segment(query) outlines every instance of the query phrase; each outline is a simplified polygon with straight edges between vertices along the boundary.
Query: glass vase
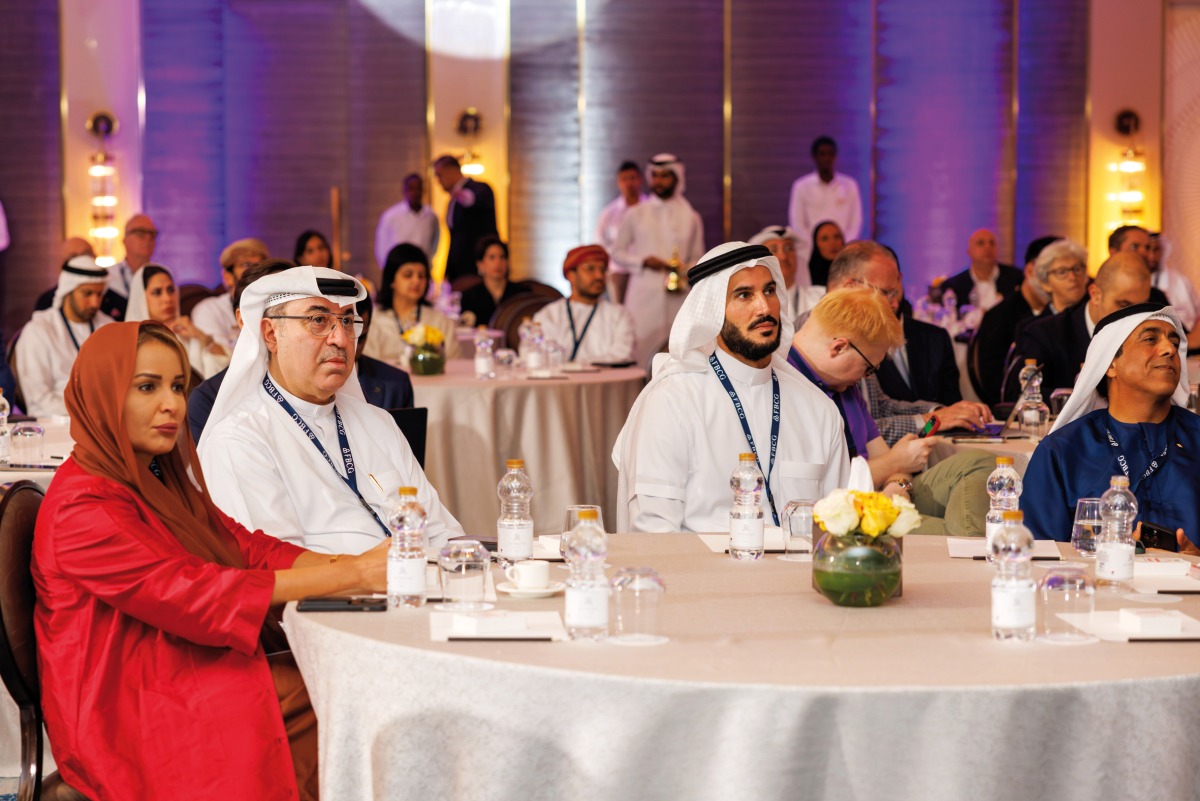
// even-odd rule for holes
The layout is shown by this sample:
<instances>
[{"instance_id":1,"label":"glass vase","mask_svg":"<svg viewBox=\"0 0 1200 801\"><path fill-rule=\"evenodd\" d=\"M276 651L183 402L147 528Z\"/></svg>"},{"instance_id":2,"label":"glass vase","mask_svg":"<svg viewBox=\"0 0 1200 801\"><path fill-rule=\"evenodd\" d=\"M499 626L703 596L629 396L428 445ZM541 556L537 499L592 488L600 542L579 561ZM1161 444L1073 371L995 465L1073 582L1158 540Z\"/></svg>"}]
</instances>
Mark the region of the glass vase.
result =
<instances>
[{"instance_id":1,"label":"glass vase","mask_svg":"<svg viewBox=\"0 0 1200 801\"><path fill-rule=\"evenodd\" d=\"M901 582L901 550L896 539L886 534L873 538L857 532L842 535L825 534L816 547L813 556L813 578L816 589L836 605L856 607L871 607L880 605L892 596Z\"/></svg>"},{"instance_id":2,"label":"glass vase","mask_svg":"<svg viewBox=\"0 0 1200 801\"><path fill-rule=\"evenodd\" d=\"M410 370L413 374L426 376L443 374L445 367L445 355L443 350L439 348L415 347L409 360Z\"/></svg>"}]
</instances>

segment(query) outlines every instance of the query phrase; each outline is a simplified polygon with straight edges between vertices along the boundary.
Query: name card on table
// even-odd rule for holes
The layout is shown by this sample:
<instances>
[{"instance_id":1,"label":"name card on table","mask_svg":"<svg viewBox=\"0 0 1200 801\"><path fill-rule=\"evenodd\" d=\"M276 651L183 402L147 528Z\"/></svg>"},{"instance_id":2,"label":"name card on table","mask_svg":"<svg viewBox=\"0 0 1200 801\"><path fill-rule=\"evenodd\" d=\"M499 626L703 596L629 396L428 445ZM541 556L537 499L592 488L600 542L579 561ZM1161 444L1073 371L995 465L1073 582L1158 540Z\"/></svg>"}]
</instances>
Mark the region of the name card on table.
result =
<instances>
[{"instance_id":1,"label":"name card on table","mask_svg":"<svg viewBox=\"0 0 1200 801\"><path fill-rule=\"evenodd\" d=\"M987 556L987 543L985 537L946 537L949 557L954 558L981 560L985 560ZM1057 542L1052 540L1034 540L1033 559L1037 561L1060 561L1062 557L1059 551Z\"/></svg>"},{"instance_id":2,"label":"name card on table","mask_svg":"<svg viewBox=\"0 0 1200 801\"><path fill-rule=\"evenodd\" d=\"M460 613L434 611L430 613L430 639L435 642L476 641L490 642L501 641L549 642L566 640L567 636L560 614L552 611L530 612L514 612L503 610L490 612L467 615Z\"/></svg>"}]
</instances>

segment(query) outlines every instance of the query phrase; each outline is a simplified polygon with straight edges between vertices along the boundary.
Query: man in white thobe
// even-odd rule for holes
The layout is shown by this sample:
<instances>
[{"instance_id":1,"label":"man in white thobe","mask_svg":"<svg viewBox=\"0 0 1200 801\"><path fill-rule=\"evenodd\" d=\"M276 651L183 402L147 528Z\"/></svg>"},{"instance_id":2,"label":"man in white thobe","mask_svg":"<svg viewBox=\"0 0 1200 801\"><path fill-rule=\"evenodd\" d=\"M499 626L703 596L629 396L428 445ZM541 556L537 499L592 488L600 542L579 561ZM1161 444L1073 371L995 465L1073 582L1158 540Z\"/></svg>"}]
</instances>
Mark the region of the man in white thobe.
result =
<instances>
[{"instance_id":1,"label":"man in white thobe","mask_svg":"<svg viewBox=\"0 0 1200 801\"><path fill-rule=\"evenodd\" d=\"M791 189L788 213L789 226L802 238L797 254L798 262L807 266L814 244L811 240L813 232L818 224L825 221L832 221L838 225L846 242L858 239L862 228L862 203L857 182L849 176L835 172L837 149L836 141L827 136L819 136L812 144L812 154L817 170L801 177L794 182Z\"/></svg>"},{"instance_id":2,"label":"man in white thobe","mask_svg":"<svg viewBox=\"0 0 1200 801\"><path fill-rule=\"evenodd\" d=\"M216 504L239 522L315 551L327 553L362 553L386 537L386 518L401 486L414 486L428 515L429 545L439 546L464 532L443 505L389 414L366 403L354 369L354 341L362 321L355 318L354 304L367 295L362 283L331 269L305 266L262 278L247 287L241 298L242 331L230 365L201 438L199 451L209 489Z\"/></svg>"},{"instance_id":3,"label":"man in white thobe","mask_svg":"<svg viewBox=\"0 0 1200 801\"><path fill-rule=\"evenodd\" d=\"M646 364L650 356L665 344L673 320L684 300L683 273L698 261L704 250L703 224L699 215L684 197L685 185L685 167L674 155L665 153L652 158L647 167L647 177L654 195L629 210L619 227L613 258L630 275L624 302L634 320L636 341L635 359L640 364ZM665 284L672 268L679 272L679 291L669 292Z\"/></svg>"},{"instance_id":4,"label":"man in white thobe","mask_svg":"<svg viewBox=\"0 0 1200 801\"><path fill-rule=\"evenodd\" d=\"M629 313L622 305L613 303L603 297L609 254L598 244L574 247L566 256L563 271L572 288L570 297L552 303L536 313L533 319L540 324L545 337L565 348L569 361L586 363L591 362L615 363L632 361L635 342L634 325Z\"/></svg>"},{"instance_id":5,"label":"man in white thobe","mask_svg":"<svg viewBox=\"0 0 1200 801\"><path fill-rule=\"evenodd\" d=\"M621 223L629 209L650 197L643 193L643 177L641 171L634 161L625 161L618 168L616 179L619 195L602 209L598 219L596 231L596 241L609 253L613 252ZM618 303L623 303L629 275L621 265L614 263L610 265L609 276L613 298Z\"/></svg>"},{"instance_id":6,"label":"man in white thobe","mask_svg":"<svg viewBox=\"0 0 1200 801\"><path fill-rule=\"evenodd\" d=\"M231 353L236 343L240 330L233 301L233 288L247 269L270 258L268 247L260 239L246 238L235 241L224 248L218 259L222 269L222 278L226 291L220 295L202 300L192 310L190 317L193 324L202 331L211 336Z\"/></svg>"},{"instance_id":7,"label":"man in white thobe","mask_svg":"<svg viewBox=\"0 0 1200 801\"><path fill-rule=\"evenodd\" d=\"M749 244L760 244L766 246L779 262L785 283L791 311L796 316L812 308L824 294L825 288L821 286L812 286L807 267L802 270L798 269L797 253L802 248L803 239L795 230L784 226L768 226L749 240Z\"/></svg>"},{"instance_id":8,"label":"man in white thobe","mask_svg":"<svg viewBox=\"0 0 1200 801\"><path fill-rule=\"evenodd\" d=\"M428 259L432 260L437 250L440 236L438 219L430 206L424 203L424 184L420 175L412 173L405 177L403 184L404 200L390 207L381 214L377 227L375 241L375 254L379 268L383 270L389 250L398 244L407 243L415 245L423 251Z\"/></svg>"},{"instance_id":9,"label":"man in white thobe","mask_svg":"<svg viewBox=\"0 0 1200 801\"><path fill-rule=\"evenodd\" d=\"M718 532L729 530L730 478L743 452L754 452L771 491L762 496L763 515L769 526L791 499L818 499L850 481L850 462L840 416L834 403L785 362L793 331L787 299L776 291L784 282L777 262L765 247L733 242L713 248L688 274L693 287L672 327L669 353L655 357L654 378L636 402L614 448L613 458L619 472L616 531L672 532L677 531ZM772 418L775 404L779 409L777 425Z\"/></svg>"},{"instance_id":10,"label":"man in white thobe","mask_svg":"<svg viewBox=\"0 0 1200 801\"><path fill-rule=\"evenodd\" d=\"M15 348L16 374L25 401L26 413L35 416L67 415L63 395L70 372L82 344L97 327L112 322L112 318L99 311L109 278L107 269L97 266L94 258L85 255L72 258L62 269L51 308L35 312L22 330Z\"/></svg>"}]
</instances>

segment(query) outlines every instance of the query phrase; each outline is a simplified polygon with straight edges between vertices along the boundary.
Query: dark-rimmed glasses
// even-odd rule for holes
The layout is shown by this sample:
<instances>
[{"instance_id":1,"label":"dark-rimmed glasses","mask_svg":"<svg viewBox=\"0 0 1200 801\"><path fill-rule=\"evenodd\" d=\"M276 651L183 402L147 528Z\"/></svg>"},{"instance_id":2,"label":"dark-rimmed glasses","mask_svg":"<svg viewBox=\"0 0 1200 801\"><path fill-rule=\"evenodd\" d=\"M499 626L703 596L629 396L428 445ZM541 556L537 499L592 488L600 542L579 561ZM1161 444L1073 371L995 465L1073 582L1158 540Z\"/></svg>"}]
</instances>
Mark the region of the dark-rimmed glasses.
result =
<instances>
[{"instance_id":1,"label":"dark-rimmed glasses","mask_svg":"<svg viewBox=\"0 0 1200 801\"><path fill-rule=\"evenodd\" d=\"M312 335L319 338L327 337L332 331L336 321L348 337L356 339L361 335L364 325L364 320L351 314L338 315L323 313L308 315L266 315L265 319L286 319L303 320L307 322L306 326Z\"/></svg>"},{"instance_id":2,"label":"dark-rimmed glasses","mask_svg":"<svg viewBox=\"0 0 1200 801\"><path fill-rule=\"evenodd\" d=\"M847 343L863 360L866 364L867 368L864 374L865 379L877 373L882 366L887 357L886 355L878 366L872 363L853 342L847 339Z\"/></svg>"}]
</instances>

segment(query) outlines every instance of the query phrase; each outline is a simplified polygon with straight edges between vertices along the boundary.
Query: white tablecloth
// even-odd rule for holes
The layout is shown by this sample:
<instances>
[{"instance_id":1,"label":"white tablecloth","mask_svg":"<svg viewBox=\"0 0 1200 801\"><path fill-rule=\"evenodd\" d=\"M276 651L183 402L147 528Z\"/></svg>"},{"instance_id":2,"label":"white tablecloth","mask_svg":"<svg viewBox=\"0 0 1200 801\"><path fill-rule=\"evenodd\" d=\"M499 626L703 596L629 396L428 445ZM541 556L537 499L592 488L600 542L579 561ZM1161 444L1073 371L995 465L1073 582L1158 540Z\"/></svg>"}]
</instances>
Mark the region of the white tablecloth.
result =
<instances>
[{"instance_id":1,"label":"white tablecloth","mask_svg":"<svg viewBox=\"0 0 1200 801\"><path fill-rule=\"evenodd\" d=\"M644 372L639 368L604 370L594 373L575 373L553 380L515 379L477 380L471 360L450 360L442 376L413 376L415 405L429 408L425 471L446 505L470 535L494 536L499 501L494 491L509 458L524 458L535 489L532 506L536 534L561 534L565 505L587 503L602 505L606 522L615 522L616 472L611 459L612 448L636 397L644 385Z\"/></svg>"},{"instance_id":2,"label":"white tablecloth","mask_svg":"<svg viewBox=\"0 0 1200 801\"><path fill-rule=\"evenodd\" d=\"M660 628L672 641L654 648L624 648L606 643L431 643L427 608L379 613L298 614L291 605L285 614L290 636L319 718L323 797L340 799L576 800L609 799L891 799L1195 799L1200 780L1194 745L1200 735L1200 643L1059 645L996 642L990 636L988 564L947 559L943 539L914 537L906 541L904 596L878 609L838 609L810 589L810 566L771 559L742 564L712 553L691 535L618 535L610 538L610 564L655 566L668 585ZM562 610L562 596L540 601L500 601L505 609ZM1200 615L1200 597L1173 606ZM1106 596L1097 608L1111 608L1117 602Z\"/></svg>"}]
</instances>

